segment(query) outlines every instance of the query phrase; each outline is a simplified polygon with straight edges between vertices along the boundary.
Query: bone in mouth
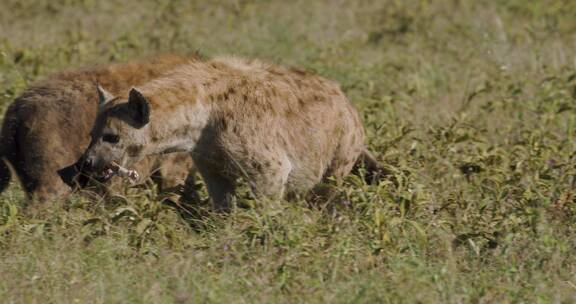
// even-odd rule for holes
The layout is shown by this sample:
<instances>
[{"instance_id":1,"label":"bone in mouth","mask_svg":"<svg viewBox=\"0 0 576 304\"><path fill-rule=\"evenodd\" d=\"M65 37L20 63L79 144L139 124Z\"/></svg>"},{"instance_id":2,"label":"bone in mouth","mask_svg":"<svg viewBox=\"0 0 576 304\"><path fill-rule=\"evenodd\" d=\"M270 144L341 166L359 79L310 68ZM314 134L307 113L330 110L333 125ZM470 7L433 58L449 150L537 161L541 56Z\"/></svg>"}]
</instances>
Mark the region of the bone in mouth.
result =
<instances>
[{"instance_id":1,"label":"bone in mouth","mask_svg":"<svg viewBox=\"0 0 576 304\"><path fill-rule=\"evenodd\" d=\"M115 162L112 162L109 167L109 168L105 170L104 175L105 178L108 179L115 175L117 175L120 177L127 178L131 181L130 182L134 183L139 179L139 175L137 171L135 170L125 168L121 166Z\"/></svg>"}]
</instances>

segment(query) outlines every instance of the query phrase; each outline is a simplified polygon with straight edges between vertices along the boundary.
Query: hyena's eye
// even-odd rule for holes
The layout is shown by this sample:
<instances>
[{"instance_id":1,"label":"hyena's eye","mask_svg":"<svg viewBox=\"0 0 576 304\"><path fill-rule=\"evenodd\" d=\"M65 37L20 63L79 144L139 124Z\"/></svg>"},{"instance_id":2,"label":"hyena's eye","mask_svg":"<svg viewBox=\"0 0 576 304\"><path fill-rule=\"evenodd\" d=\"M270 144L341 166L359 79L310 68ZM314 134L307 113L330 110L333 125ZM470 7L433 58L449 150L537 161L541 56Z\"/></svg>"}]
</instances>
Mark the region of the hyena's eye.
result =
<instances>
[{"instance_id":1,"label":"hyena's eye","mask_svg":"<svg viewBox=\"0 0 576 304\"><path fill-rule=\"evenodd\" d=\"M114 134L104 134L102 138L103 141L106 142L114 144L119 142L119 136Z\"/></svg>"}]
</instances>

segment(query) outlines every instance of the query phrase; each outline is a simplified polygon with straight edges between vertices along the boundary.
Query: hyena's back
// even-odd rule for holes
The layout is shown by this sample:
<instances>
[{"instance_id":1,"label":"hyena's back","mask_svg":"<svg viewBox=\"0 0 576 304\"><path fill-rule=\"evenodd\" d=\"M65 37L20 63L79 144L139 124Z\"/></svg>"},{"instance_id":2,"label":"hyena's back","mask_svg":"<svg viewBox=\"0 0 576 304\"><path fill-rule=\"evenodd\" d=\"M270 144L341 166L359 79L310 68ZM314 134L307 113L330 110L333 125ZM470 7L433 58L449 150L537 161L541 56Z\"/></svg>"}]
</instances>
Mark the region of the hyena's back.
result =
<instances>
[{"instance_id":1,"label":"hyena's back","mask_svg":"<svg viewBox=\"0 0 576 304\"><path fill-rule=\"evenodd\" d=\"M95 87L96 83L107 86L112 92L120 92L150 80L190 60L191 59L177 56L163 56L152 60L110 65L89 69L70 71L54 75L33 85L28 89L9 106L4 119L0 141L0 157L14 168L28 197L40 201L51 200L69 192L70 188L63 183L57 171L76 162L90 142L89 134L97 113L97 99ZM5 163L0 161L0 192L7 186L10 176ZM139 168L141 172L148 172L160 164L156 160L146 162L146 168ZM188 160L180 171L172 174L184 176L187 169L192 163Z\"/></svg>"}]
</instances>

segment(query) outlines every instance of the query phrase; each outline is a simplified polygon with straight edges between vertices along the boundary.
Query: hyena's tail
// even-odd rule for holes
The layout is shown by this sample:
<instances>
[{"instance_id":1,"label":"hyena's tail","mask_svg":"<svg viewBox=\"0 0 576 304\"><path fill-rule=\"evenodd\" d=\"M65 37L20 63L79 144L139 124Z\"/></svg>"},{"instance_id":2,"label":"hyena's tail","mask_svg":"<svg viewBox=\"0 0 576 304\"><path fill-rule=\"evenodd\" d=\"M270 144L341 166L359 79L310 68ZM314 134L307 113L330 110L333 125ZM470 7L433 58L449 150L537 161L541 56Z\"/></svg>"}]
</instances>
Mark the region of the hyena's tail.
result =
<instances>
[{"instance_id":1,"label":"hyena's tail","mask_svg":"<svg viewBox=\"0 0 576 304\"><path fill-rule=\"evenodd\" d=\"M11 115L10 107L5 116L0 134L0 193L4 191L8 186L10 182L11 178L11 171L8 165L8 161L10 163L17 154L16 135L17 127L17 123L15 120L16 117Z\"/></svg>"},{"instance_id":2,"label":"hyena's tail","mask_svg":"<svg viewBox=\"0 0 576 304\"><path fill-rule=\"evenodd\" d=\"M355 164L353 168L353 173L358 174L360 173L360 169L362 168L365 170L364 179L368 184L372 184L376 183L381 179L392 174L389 170L383 167L372 154L365 148L362 152Z\"/></svg>"}]
</instances>

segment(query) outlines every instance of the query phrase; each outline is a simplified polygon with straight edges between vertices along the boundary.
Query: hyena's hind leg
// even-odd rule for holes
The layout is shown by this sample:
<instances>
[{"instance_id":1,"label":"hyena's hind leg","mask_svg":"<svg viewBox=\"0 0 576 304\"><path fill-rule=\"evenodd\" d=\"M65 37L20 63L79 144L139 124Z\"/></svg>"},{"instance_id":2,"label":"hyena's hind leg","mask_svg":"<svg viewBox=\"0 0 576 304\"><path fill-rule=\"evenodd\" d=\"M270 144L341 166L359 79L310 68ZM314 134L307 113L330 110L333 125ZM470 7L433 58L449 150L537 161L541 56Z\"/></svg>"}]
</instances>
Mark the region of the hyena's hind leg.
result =
<instances>
[{"instance_id":1,"label":"hyena's hind leg","mask_svg":"<svg viewBox=\"0 0 576 304\"><path fill-rule=\"evenodd\" d=\"M34 216L44 214L47 210L51 209L55 206L61 206L62 202L61 200L71 193L71 188L63 182L57 174L53 174L52 172L56 172L56 168L52 171L39 170L34 173L41 173L32 175L24 174L19 174L28 199L27 198L25 213Z\"/></svg>"},{"instance_id":2,"label":"hyena's hind leg","mask_svg":"<svg viewBox=\"0 0 576 304\"><path fill-rule=\"evenodd\" d=\"M340 187L344 184L344 179L352 170L359 159L363 151L363 133L359 132L355 133L351 132L341 139L339 147L335 152L334 156L323 177L322 182L314 187L307 197L307 199L315 203L322 202L328 202L338 201L341 191ZM329 180L333 179L335 184Z\"/></svg>"}]
</instances>

